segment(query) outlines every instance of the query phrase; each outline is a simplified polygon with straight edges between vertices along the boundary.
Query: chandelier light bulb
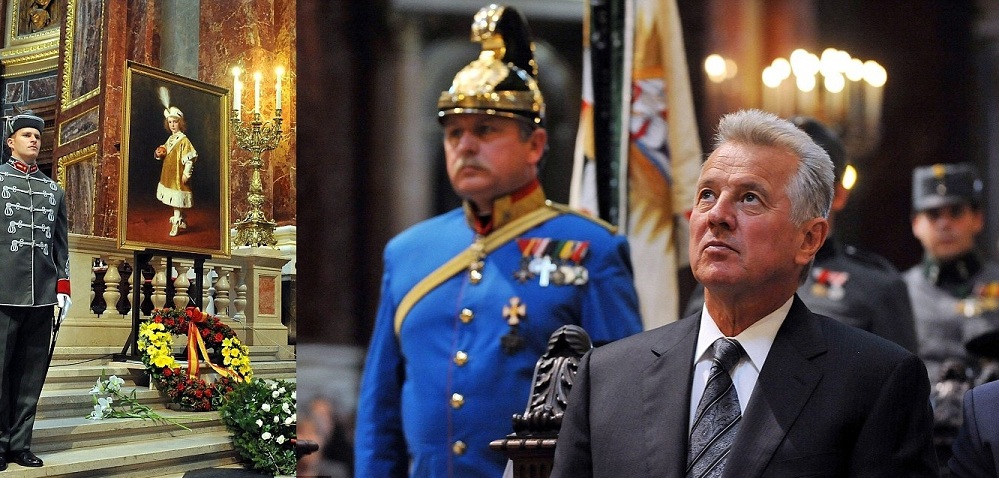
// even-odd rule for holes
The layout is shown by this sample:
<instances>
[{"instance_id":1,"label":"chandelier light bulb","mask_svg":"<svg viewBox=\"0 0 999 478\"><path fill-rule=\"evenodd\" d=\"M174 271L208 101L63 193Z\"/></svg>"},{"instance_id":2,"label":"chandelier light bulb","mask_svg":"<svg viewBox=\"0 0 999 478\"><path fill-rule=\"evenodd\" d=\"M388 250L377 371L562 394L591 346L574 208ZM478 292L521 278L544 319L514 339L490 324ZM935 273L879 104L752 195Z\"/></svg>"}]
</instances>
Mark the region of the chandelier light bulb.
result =
<instances>
[{"instance_id":1,"label":"chandelier light bulb","mask_svg":"<svg viewBox=\"0 0 999 478\"><path fill-rule=\"evenodd\" d=\"M726 61L720 54L711 54L704 60L704 68L710 80L716 83L718 83L724 80L726 76Z\"/></svg>"},{"instance_id":2,"label":"chandelier light bulb","mask_svg":"<svg viewBox=\"0 0 999 478\"><path fill-rule=\"evenodd\" d=\"M854 186L858 178L858 174L856 170L852 164L847 164L844 171L841 183L843 187L847 190L851 190Z\"/></svg>"},{"instance_id":3,"label":"chandelier light bulb","mask_svg":"<svg viewBox=\"0 0 999 478\"><path fill-rule=\"evenodd\" d=\"M796 76L796 85L799 90L803 92L811 92L815 88L816 84L816 80L814 75L807 75L803 76Z\"/></svg>"},{"instance_id":4,"label":"chandelier light bulb","mask_svg":"<svg viewBox=\"0 0 999 478\"><path fill-rule=\"evenodd\" d=\"M786 59L782 57L780 57L773 60L771 64L771 68L773 69L775 75L782 81L790 77L792 71L790 62Z\"/></svg>"},{"instance_id":5,"label":"chandelier light bulb","mask_svg":"<svg viewBox=\"0 0 999 478\"><path fill-rule=\"evenodd\" d=\"M762 81L766 87L771 88L775 88L779 87L784 78L780 77L780 72L772 66L767 66L769 67L765 67L762 73Z\"/></svg>"},{"instance_id":6,"label":"chandelier light bulb","mask_svg":"<svg viewBox=\"0 0 999 478\"><path fill-rule=\"evenodd\" d=\"M842 74L837 72L830 75L824 76L824 86L826 90L832 93L839 93L844 89L845 85L845 79Z\"/></svg>"},{"instance_id":7,"label":"chandelier light bulb","mask_svg":"<svg viewBox=\"0 0 999 478\"><path fill-rule=\"evenodd\" d=\"M855 58L851 58L846 66L844 72L846 76L850 81L857 82L862 80L864 76L864 64L862 60Z\"/></svg>"},{"instance_id":8,"label":"chandelier light bulb","mask_svg":"<svg viewBox=\"0 0 999 478\"><path fill-rule=\"evenodd\" d=\"M864 63L863 76L865 81L872 86L877 87L882 87L886 83L887 77L886 70L879 64L875 61L869 60Z\"/></svg>"}]
</instances>

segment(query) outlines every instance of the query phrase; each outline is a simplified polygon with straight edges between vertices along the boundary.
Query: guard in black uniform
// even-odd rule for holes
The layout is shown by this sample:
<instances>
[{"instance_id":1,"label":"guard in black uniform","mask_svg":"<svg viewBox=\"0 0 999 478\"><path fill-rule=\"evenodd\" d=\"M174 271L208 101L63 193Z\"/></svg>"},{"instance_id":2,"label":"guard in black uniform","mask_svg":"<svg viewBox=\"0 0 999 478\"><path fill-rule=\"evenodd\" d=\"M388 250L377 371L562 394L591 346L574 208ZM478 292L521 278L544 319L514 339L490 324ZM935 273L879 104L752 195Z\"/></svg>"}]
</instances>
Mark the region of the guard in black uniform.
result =
<instances>
[{"instance_id":1,"label":"guard in black uniform","mask_svg":"<svg viewBox=\"0 0 999 478\"><path fill-rule=\"evenodd\" d=\"M826 150L833 162L836 179L836 187L831 210L828 219L831 229L830 234L816 256L808 277L797 293L812 311L876 334L894 342L913 352L917 350L916 333L911 305L904 281L895 267L884 257L842 243L835 238L834 218L836 213L844 208L851 192L841 182L848 163L843 144L833 132L812 117L795 117L790 120L811 136L814 141ZM684 317L700 312L703 302L703 288L698 286L689 302Z\"/></svg>"},{"instance_id":2,"label":"guard in black uniform","mask_svg":"<svg viewBox=\"0 0 999 478\"><path fill-rule=\"evenodd\" d=\"M70 306L68 227L64 190L37 168L36 160L41 147L41 134L45 121L28 113L4 118L5 146L11 157L0 165L0 205L3 211L3 226L0 230L0 269L6 277L0 293L0 425L0 470L6 469L8 460L27 467L38 467L44 464L30 449L31 440L37 405L46 374L47 359L53 323L54 306L67 311ZM64 314L60 314L55 320L61 320Z\"/></svg>"}]
</instances>

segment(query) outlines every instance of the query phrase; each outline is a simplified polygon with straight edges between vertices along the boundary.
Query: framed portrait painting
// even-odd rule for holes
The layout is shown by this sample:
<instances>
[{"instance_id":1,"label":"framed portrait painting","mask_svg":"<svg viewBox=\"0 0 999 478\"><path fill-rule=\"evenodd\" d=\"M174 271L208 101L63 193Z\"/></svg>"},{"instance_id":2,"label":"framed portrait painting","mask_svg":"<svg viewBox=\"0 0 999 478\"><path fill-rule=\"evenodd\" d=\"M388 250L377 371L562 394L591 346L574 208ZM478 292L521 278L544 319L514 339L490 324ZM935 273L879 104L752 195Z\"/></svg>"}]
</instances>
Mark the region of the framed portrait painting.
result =
<instances>
[{"instance_id":1,"label":"framed portrait painting","mask_svg":"<svg viewBox=\"0 0 999 478\"><path fill-rule=\"evenodd\" d=\"M121 157L122 163L119 188L119 246L125 249L146 249L228 256L230 251L228 183L229 167L227 89L177 75L163 70L129 61L126 66Z\"/></svg>"}]
</instances>

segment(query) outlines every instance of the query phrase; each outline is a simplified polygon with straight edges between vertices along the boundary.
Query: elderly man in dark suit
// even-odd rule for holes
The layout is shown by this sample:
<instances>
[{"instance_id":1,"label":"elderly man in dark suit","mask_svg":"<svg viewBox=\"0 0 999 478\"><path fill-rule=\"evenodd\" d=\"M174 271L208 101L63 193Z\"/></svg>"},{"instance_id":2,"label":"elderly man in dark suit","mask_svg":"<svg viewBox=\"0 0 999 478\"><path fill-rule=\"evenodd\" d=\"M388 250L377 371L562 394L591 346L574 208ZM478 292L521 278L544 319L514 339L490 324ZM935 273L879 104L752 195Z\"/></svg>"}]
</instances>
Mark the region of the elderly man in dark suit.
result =
<instances>
[{"instance_id":1,"label":"elderly man in dark suit","mask_svg":"<svg viewBox=\"0 0 999 478\"><path fill-rule=\"evenodd\" d=\"M996 477L999 469L999 381L993 381L978 386L968 391L964 396L963 409L963 423L953 444L953 453L948 464L951 472L955 478L975 478Z\"/></svg>"},{"instance_id":2,"label":"elderly man in dark suit","mask_svg":"<svg viewBox=\"0 0 999 478\"><path fill-rule=\"evenodd\" d=\"M919 358L892 342L810 311L795 293L828 232L827 216L833 193L833 170L827 153L791 123L765 112L750 110L726 115L719 124L715 150L702 167L690 222L690 263L695 276L705 287L705 306L698 315L594 349L580 362L557 444L553 477L850 476L939 476L933 445L928 376Z\"/></svg>"}]
</instances>

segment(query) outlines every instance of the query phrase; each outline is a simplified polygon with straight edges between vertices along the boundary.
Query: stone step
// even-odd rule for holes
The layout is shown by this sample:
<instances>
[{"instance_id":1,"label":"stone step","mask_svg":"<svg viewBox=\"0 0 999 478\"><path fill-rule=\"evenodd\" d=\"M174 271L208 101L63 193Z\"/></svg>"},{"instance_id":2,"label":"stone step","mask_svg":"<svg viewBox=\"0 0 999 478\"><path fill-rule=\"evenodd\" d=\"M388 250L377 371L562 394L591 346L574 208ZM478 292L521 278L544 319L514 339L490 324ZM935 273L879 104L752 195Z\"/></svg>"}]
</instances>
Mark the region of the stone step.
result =
<instances>
[{"instance_id":1,"label":"stone step","mask_svg":"<svg viewBox=\"0 0 999 478\"><path fill-rule=\"evenodd\" d=\"M57 348L39 402L31 449L46 462L42 468L27 468L11 463L8 473L12 476L25 477L179 477L196 470L212 477L212 470L240 471L239 457L217 412L183 412L166 409L170 399L164 394L145 385L137 386L133 380L144 375L144 366L137 361L114 362L111 357L121 351L105 347L71 347L63 349ZM156 413L186 426L189 431L171 422L136 419L116 419L90 420L86 418L93 409L93 397L88 393L102 373L106 376L115 375L127 379L122 389L127 395L134 391L137 402L151 407ZM253 347L250 352L255 377L296 381L295 360L274 360L279 353L277 347Z\"/></svg>"},{"instance_id":2,"label":"stone step","mask_svg":"<svg viewBox=\"0 0 999 478\"><path fill-rule=\"evenodd\" d=\"M182 474L186 471L216 467L237 463L239 458L226 432L213 431L173 437L148 438L137 434L128 442L104 446L75 447L58 451L37 454L45 462L45 466L38 468L27 468L11 463L7 472L14 476L26 478L45 477L66 477L81 478L85 477L116 478L146 477L170 474Z\"/></svg>"},{"instance_id":3,"label":"stone step","mask_svg":"<svg viewBox=\"0 0 999 478\"><path fill-rule=\"evenodd\" d=\"M144 371L144 365L139 362L116 362L61 365L53 363L47 374L43 390L58 390L88 388L93 386L102 373L106 376L116 375L127 380L134 379ZM279 379L287 379L295 376L296 364L293 360L274 361L265 359L261 360L254 358L251 354L251 365L254 371L254 375L260 378ZM186 368L186 362L181 362L181 366ZM202 362L202 371L206 367Z\"/></svg>"},{"instance_id":4,"label":"stone step","mask_svg":"<svg viewBox=\"0 0 999 478\"><path fill-rule=\"evenodd\" d=\"M226 429L217 412L179 412L159 407L153 407L156 412L167 420L125 419L112 419L92 420L76 416L72 417L45 418L37 421L34 428L32 443L32 450L41 455L71 449L104 447L133 442L138 439L145 440L176 438L207 433L225 433Z\"/></svg>"}]
</instances>

